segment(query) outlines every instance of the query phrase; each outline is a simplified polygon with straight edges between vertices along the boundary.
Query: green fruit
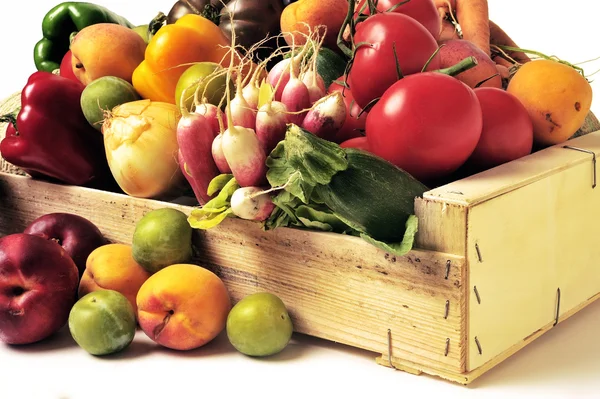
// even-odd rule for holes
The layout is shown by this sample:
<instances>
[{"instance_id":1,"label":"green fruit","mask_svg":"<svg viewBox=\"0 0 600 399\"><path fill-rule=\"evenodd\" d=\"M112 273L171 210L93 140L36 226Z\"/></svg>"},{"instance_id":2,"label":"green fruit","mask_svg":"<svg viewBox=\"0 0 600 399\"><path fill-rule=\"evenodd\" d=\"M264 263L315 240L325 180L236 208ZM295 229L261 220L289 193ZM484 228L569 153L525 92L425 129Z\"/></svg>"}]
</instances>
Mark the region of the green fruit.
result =
<instances>
[{"instance_id":1,"label":"green fruit","mask_svg":"<svg viewBox=\"0 0 600 399\"><path fill-rule=\"evenodd\" d=\"M239 352L251 356L269 356L278 353L284 349L290 341L293 331L293 325L283 301L275 295L267 292L262 292L249 295L240 300L231 310L228 316L226 327L227 335L230 342Z\"/></svg>"},{"instance_id":2,"label":"green fruit","mask_svg":"<svg viewBox=\"0 0 600 399\"><path fill-rule=\"evenodd\" d=\"M118 105L137 100L141 98L132 85L123 79L112 76L104 76L94 80L86 86L81 95L80 102L83 113L87 121L95 128L101 132L102 123L105 118L105 112L110 111Z\"/></svg>"},{"instance_id":3,"label":"green fruit","mask_svg":"<svg viewBox=\"0 0 600 399\"><path fill-rule=\"evenodd\" d=\"M147 213L137 222L132 240L132 253L134 260L150 273L154 273L169 265L188 262L192 256L192 229L184 213L174 208L160 208Z\"/></svg>"},{"instance_id":4,"label":"green fruit","mask_svg":"<svg viewBox=\"0 0 600 399\"><path fill-rule=\"evenodd\" d=\"M148 44L150 39L149 30L148 31L149 27L148 24L144 24L146 25L140 25L133 28L131 29L140 35L146 44Z\"/></svg>"},{"instance_id":5,"label":"green fruit","mask_svg":"<svg viewBox=\"0 0 600 399\"><path fill-rule=\"evenodd\" d=\"M199 62L186 69L180 77L176 86L175 98L177 107L181 105L182 94L185 89L184 100L185 108L189 111L193 111L192 106L194 103L194 93L198 89L198 100L202 102L203 96L208 103L218 106L225 94L227 77L224 68L217 63L209 62ZM231 84L229 89L233 92L234 88ZM218 76L214 73L222 72Z\"/></svg>"},{"instance_id":6,"label":"green fruit","mask_svg":"<svg viewBox=\"0 0 600 399\"><path fill-rule=\"evenodd\" d=\"M105 355L118 352L128 347L134 338L136 329L136 319L134 310L131 304L123 294L113 290L99 290L90 293L79 299L71 309L68 321L68 325L71 335L78 345L92 355Z\"/></svg>"}]
</instances>

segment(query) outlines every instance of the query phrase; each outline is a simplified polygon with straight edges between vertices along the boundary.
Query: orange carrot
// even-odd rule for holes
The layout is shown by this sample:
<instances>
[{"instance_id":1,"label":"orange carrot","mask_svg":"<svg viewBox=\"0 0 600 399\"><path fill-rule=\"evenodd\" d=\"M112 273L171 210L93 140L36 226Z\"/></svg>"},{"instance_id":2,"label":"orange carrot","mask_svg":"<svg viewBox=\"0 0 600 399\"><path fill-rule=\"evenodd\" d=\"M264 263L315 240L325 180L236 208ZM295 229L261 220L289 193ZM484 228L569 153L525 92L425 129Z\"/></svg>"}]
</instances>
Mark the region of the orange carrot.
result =
<instances>
[{"instance_id":1,"label":"orange carrot","mask_svg":"<svg viewBox=\"0 0 600 399\"><path fill-rule=\"evenodd\" d=\"M463 39L470 41L490 56L490 32L489 21L488 4L487 0L435 0L435 3L441 15L451 14L455 16L461 28Z\"/></svg>"}]
</instances>

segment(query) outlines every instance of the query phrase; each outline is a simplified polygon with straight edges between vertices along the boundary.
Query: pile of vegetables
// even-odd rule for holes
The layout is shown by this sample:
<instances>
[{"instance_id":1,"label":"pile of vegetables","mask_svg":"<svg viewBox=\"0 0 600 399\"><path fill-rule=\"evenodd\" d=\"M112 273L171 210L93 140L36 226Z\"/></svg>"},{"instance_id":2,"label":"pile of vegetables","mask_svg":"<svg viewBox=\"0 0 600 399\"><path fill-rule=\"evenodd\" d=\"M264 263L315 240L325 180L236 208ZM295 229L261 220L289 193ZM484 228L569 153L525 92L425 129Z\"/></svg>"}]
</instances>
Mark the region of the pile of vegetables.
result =
<instances>
[{"instance_id":1,"label":"pile of vegetables","mask_svg":"<svg viewBox=\"0 0 600 399\"><path fill-rule=\"evenodd\" d=\"M395 0L229 0L176 1L167 14L161 13L146 25L135 26L126 19L91 3L63 3L49 11L45 25L55 14L67 19L66 9L76 4L83 16L69 24L74 30L70 37L46 35L35 47L35 71L23 91L21 110L2 119L10 122L5 140L0 143L1 157L37 178L116 191L137 197L170 200L182 196L194 197L197 205L187 219L194 229L213 229L229 217L251 220L270 230L280 227L304 228L357 236L390 253L402 255L411 249L419 223L414 213L414 200L432 187L518 159L540 149L600 128L591 110L592 91L583 69L562 60L518 47L506 33L489 19L487 1ZM74 44L84 31L97 24L112 24L138 32L146 51L124 75L122 66L102 65L100 76L81 78L83 67ZM53 125L62 151L51 150L41 124ZM113 85L102 92L100 84Z\"/></svg>"}]
</instances>

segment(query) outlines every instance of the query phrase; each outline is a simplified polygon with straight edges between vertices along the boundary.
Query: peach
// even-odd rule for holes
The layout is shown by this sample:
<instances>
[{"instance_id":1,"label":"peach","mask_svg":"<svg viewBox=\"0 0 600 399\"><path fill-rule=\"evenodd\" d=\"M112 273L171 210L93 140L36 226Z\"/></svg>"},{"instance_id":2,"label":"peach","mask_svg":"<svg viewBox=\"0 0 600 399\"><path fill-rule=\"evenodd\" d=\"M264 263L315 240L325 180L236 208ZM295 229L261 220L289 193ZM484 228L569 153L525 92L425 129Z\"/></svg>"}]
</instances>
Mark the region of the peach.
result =
<instances>
[{"instance_id":1,"label":"peach","mask_svg":"<svg viewBox=\"0 0 600 399\"><path fill-rule=\"evenodd\" d=\"M150 274L134 260L132 253L132 246L119 243L111 243L99 247L92 251L88 257L86 263L86 268L83 274L79 285L78 296L80 298L93 291L104 289L114 290L124 295L132 305L137 314L136 298L139 290L143 283L149 278Z\"/></svg>"},{"instance_id":2,"label":"peach","mask_svg":"<svg viewBox=\"0 0 600 399\"><path fill-rule=\"evenodd\" d=\"M348 0L300 0L290 4L284 8L280 18L280 24L283 37L288 45L302 45L306 43L308 34L318 30L320 38L324 35L324 46L333 49L337 49L337 38L339 30L342 26L348 12Z\"/></svg>"},{"instance_id":3,"label":"peach","mask_svg":"<svg viewBox=\"0 0 600 399\"><path fill-rule=\"evenodd\" d=\"M72 56L71 61L73 72L79 81L85 85L100 77L107 76L116 76L131 83L133 71L144 59L147 44L138 33L131 29L117 24L109 23L100 23L87 26L77 33L70 45Z\"/></svg>"},{"instance_id":4,"label":"peach","mask_svg":"<svg viewBox=\"0 0 600 399\"><path fill-rule=\"evenodd\" d=\"M162 269L151 276L142 286L137 294L138 318L139 324L144 333L159 345L176 350L190 350L203 346L212 340L224 330L229 312L231 308L231 300L227 289L222 280L214 273L200 266L192 264L173 264Z\"/></svg>"}]
</instances>

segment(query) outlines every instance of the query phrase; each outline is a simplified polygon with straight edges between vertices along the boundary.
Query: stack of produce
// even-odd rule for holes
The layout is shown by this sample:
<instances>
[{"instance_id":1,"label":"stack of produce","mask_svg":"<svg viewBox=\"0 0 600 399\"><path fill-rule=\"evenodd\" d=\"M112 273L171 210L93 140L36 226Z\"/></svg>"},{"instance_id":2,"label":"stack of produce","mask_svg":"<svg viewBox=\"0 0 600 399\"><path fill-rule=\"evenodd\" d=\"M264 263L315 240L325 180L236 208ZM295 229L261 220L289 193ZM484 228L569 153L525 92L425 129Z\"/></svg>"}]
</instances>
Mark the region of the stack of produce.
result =
<instances>
[{"instance_id":1,"label":"stack of produce","mask_svg":"<svg viewBox=\"0 0 600 399\"><path fill-rule=\"evenodd\" d=\"M93 245L71 260L63 256L64 247L28 232L0 238L0 339L15 343L43 339L68 321L74 338L92 353L115 352L129 345L135 321L157 343L182 350L197 347L213 339L234 316L228 293L217 276L191 262L191 230L214 228L232 216L261 223L266 230L287 226L358 236L391 254L403 255L412 249L418 221L414 213L414 199L436 185L495 167L600 127L591 112L592 90L582 69L562 60L520 48L488 18L487 1L389 0L296 0L177 1L167 14L161 13L146 25L138 26L102 7L89 3L61 3L49 11L44 22L44 36L35 47L36 68L22 90L20 110L2 118L10 122L0 148L3 159L27 172L32 178L121 192L130 196L168 201L187 194L198 202L190 214L147 215L138 225L131 245L102 243L97 231ZM266 301L279 309L284 325L270 324L276 332L267 351L248 349L248 331L236 333L232 322L230 340L244 353L266 354L280 351L288 342L292 327L282 302L267 293L256 302ZM92 327L112 305L122 325L114 330L123 333L108 350L95 349L99 338L89 337ZM216 312L208 319L196 302L184 301L178 309L157 299L172 292L175 301L204 285ZM60 273L44 278L44 289L34 289L40 259L50 259ZM171 244L152 241L156 229L176 229ZM128 283L116 272L101 269L117 262ZM185 329L189 320L197 320L207 330ZM241 320L237 325L252 326L259 322ZM109 288L111 294L97 294L98 287ZM37 320L28 314L55 315ZM44 300L43 294L52 292L52 300ZM35 254L22 248L40 248ZM28 263L27 274L18 267Z\"/></svg>"},{"instance_id":2,"label":"stack of produce","mask_svg":"<svg viewBox=\"0 0 600 399\"><path fill-rule=\"evenodd\" d=\"M261 357L275 355L286 348L292 336L293 326L285 304L278 296L268 292L256 292L246 296L233 305L229 292L221 278L211 271L192 262L193 248L192 231L183 212L173 208L160 208L144 215L137 223L130 243L111 243L97 226L89 220L73 213L49 213L31 221L23 231L0 238L0 341L12 345L26 345L49 339L66 326L73 340L88 353L98 356L113 354L125 350L133 341L138 327L156 346L182 351L197 349L211 342L223 331L234 348L245 355Z\"/></svg>"}]
</instances>

